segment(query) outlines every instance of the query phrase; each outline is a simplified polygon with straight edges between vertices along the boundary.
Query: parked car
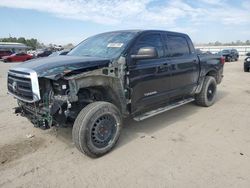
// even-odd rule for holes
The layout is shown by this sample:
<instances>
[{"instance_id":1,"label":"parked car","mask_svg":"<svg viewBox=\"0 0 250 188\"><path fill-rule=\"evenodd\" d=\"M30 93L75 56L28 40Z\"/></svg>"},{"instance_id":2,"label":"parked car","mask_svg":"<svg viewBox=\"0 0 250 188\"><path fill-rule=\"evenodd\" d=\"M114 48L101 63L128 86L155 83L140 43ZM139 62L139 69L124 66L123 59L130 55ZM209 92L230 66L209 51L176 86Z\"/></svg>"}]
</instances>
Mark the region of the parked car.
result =
<instances>
[{"instance_id":1,"label":"parked car","mask_svg":"<svg viewBox=\"0 0 250 188\"><path fill-rule=\"evenodd\" d=\"M221 51L221 55L225 57L225 59L227 62L238 61L239 58L239 54L237 50L235 49L225 49Z\"/></svg>"},{"instance_id":2,"label":"parked car","mask_svg":"<svg viewBox=\"0 0 250 188\"><path fill-rule=\"evenodd\" d=\"M210 54L211 56L212 52L210 51L206 51L205 53L209 55Z\"/></svg>"},{"instance_id":3,"label":"parked car","mask_svg":"<svg viewBox=\"0 0 250 188\"><path fill-rule=\"evenodd\" d=\"M210 55L213 54L209 51L207 51L205 52L198 48L196 49L195 49L197 54L199 55L202 54Z\"/></svg>"},{"instance_id":4,"label":"parked car","mask_svg":"<svg viewBox=\"0 0 250 188\"><path fill-rule=\"evenodd\" d=\"M46 57L52 54L52 51L50 50L46 50L40 53L38 53L36 57L39 57L37 58L42 57Z\"/></svg>"},{"instance_id":5,"label":"parked car","mask_svg":"<svg viewBox=\"0 0 250 188\"><path fill-rule=\"evenodd\" d=\"M73 49L65 56L50 57L33 60L10 69L8 73L8 92L18 100L19 107L16 108L16 113L20 113L28 118L37 127L45 129L55 125L59 126L64 125L73 120L74 122L72 134L73 140L77 149L91 157L99 157L110 151L115 145L118 140L123 125L123 118L132 117L138 122L158 114L194 101L201 106L208 107L214 104L216 100L217 85L221 83L223 75L224 58L219 55L209 55L205 54L197 55L192 42L188 35L180 33L154 30L128 30L126 31L117 31L100 34L89 38L85 40ZM21 88L25 87L25 91Z\"/></svg>"},{"instance_id":6,"label":"parked car","mask_svg":"<svg viewBox=\"0 0 250 188\"><path fill-rule=\"evenodd\" d=\"M0 58L1 60L3 56L8 56L12 54L13 54L13 52L9 50L1 50L0 53Z\"/></svg>"},{"instance_id":7,"label":"parked car","mask_svg":"<svg viewBox=\"0 0 250 188\"><path fill-rule=\"evenodd\" d=\"M248 56L245 58L244 65L244 72L250 72L250 53L245 54Z\"/></svg>"},{"instance_id":8,"label":"parked car","mask_svg":"<svg viewBox=\"0 0 250 188\"><path fill-rule=\"evenodd\" d=\"M67 55L70 50L60 50L62 51L58 51L54 52L50 55L48 56L50 57L62 55Z\"/></svg>"},{"instance_id":9,"label":"parked car","mask_svg":"<svg viewBox=\"0 0 250 188\"><path fill-rule=\"evenodd\" d=\"M23 52L19 53L16 53L9 56L3 56L2 58L4 62L20 62L29 60L33 58L34 57L30 55Z\"/></svg>"},{"instance_id":10,"label":"parked car","mask_svg":"<svg viewBox=\"0 0 250 188\"><path fill-rule=\"evenodd\" d=\"M203 50L202 52L201 49L197 48L196 50L195 48L196 54L201 55L199 54L203 54Z\"/></svg>"}]
</instances>

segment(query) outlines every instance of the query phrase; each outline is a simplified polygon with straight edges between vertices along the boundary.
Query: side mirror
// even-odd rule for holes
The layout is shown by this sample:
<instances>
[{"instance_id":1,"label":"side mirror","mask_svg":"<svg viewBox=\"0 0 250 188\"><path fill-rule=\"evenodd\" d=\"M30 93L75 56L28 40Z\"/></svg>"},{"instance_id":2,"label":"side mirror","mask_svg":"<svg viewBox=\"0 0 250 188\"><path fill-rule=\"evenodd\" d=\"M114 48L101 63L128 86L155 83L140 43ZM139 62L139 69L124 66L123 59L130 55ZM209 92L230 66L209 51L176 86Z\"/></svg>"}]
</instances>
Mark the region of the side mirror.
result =
<instances>
[{"instance_id":1,"label":"side mirror","mask_svg":"<svg viewBox=\"0 0 250 188\"><path fill-rule=\"evenodd\" d=\"M155 48L153 47L143 47L139 49L137 54L135 55L131 55L131 58L134 59L150 59L157 58L158 56L158 54Z\"/></svg>"}]
</instances>

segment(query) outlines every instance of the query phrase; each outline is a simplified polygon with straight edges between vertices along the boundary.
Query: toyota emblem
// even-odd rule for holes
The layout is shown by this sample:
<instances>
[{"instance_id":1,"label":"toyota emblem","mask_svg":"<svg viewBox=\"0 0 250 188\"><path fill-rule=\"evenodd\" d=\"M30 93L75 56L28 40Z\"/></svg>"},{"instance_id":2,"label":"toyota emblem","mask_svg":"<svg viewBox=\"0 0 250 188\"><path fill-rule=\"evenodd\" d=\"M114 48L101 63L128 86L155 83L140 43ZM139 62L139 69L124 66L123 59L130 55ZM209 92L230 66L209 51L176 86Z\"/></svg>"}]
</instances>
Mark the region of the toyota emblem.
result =
<instances>
[{"instance_id":1,"label":"toyota emblem","mask_svg":"<svg viewBox=\"0 0 250 188\"><path fill-rule=\"evenodd\" d=\"M14 81L12 84L12 88L15 93L17 90L17 83Z\"/></svg>"}]
</instances>

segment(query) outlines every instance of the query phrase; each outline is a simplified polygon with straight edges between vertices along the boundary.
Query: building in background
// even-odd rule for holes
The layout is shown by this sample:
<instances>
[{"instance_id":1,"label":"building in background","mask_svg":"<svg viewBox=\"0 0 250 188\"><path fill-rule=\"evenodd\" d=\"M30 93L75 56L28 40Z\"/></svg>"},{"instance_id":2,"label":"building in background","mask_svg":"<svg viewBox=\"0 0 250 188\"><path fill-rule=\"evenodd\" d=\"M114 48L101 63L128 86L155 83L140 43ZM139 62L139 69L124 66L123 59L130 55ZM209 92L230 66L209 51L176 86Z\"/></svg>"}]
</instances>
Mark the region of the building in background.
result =
<instances>
[{"instance_id":1,"label":"building in background","mask_svg":"<svg viewBox=\"0 0 250 188\"><path fill-rule=\"evenodd\" d=\"M14 53L25 52L29 49L31 48L27 46L26 45L21 43L5 42L0 42L0 51L10 51Z\"/></svg>"}]
</instances>

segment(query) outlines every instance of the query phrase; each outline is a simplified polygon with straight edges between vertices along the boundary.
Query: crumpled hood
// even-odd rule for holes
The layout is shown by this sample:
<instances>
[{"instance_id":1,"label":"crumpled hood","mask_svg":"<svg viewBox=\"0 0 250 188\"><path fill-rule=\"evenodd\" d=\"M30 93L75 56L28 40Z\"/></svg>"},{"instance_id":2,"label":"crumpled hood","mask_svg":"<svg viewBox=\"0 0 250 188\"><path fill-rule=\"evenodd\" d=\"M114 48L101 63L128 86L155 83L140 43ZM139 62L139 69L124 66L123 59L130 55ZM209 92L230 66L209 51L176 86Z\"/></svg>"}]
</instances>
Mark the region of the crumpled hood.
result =
<instances>
[{"instance_id":1,"label":"crumpled hood","mask_svg":"<svg viewBox=\"0 0 250 188\"><path fill-rule=\"evenodd\" d=\"M38 77L44 77L52 79L58 79L65 74L76 70L88 68L95 68L97 69L102 67L106 67L110 63L109 59L100 58L96 57L89 57L73 56L69 56L66 55L62 56L48 57L36 59L28 61L17 66L14 68L20 68L31 69L37 72Z\"/></svg>"}]
</instances>

